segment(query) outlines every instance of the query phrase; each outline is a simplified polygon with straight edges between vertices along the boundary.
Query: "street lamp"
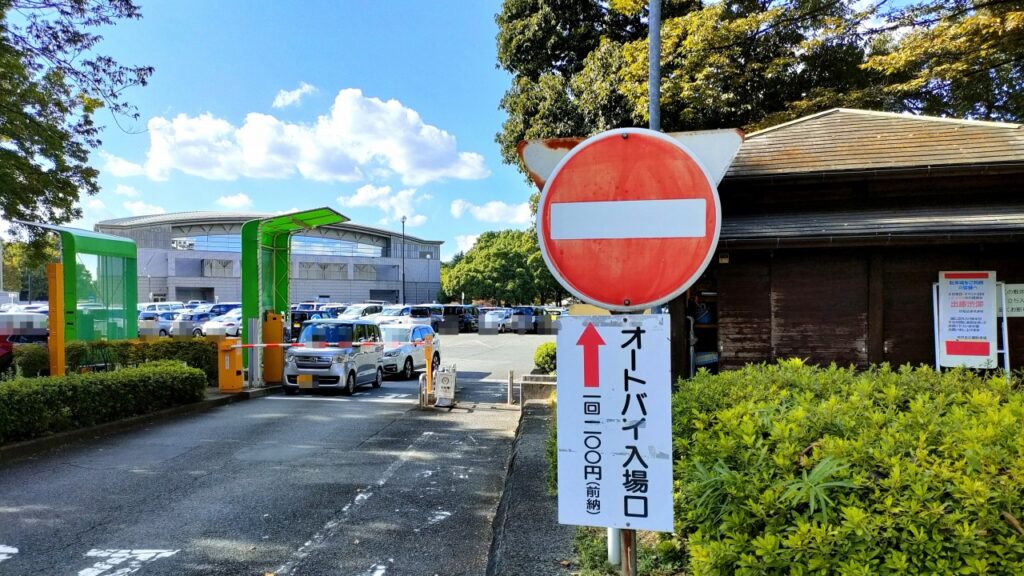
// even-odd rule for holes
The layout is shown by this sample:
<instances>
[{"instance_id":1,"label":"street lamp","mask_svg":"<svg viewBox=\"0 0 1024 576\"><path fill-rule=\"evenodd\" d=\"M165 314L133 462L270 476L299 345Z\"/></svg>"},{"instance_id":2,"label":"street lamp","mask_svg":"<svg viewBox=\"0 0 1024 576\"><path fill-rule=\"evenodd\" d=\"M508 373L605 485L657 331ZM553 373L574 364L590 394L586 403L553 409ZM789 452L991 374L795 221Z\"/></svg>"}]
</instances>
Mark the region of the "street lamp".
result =
<instances>
[{"instance_id":1,"label":"street lamp","mask_svg":"<svg viewBox=\"0 0 1024 576\"><path fill-rule=\"evenodd\" d=\"M402 229L401 258L402 288L402 304L406 305L406 285L404 261L405 261L405 224L407 219L404 215L401 217Z\"/></svg>"}]
</instances>

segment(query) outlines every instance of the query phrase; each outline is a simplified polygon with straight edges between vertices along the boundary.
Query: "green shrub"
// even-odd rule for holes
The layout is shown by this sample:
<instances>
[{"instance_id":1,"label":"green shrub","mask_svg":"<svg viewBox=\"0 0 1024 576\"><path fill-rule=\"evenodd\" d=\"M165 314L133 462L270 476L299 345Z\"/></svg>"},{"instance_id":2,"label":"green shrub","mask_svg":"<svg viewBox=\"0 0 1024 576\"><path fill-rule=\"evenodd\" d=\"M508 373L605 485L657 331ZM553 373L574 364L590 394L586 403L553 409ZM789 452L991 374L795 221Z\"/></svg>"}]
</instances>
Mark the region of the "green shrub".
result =
<instances>
[{"instance_id":1,"label":"green shrub","mask_svg":"<svg viewBox=\"0 0 1024 576\"><path fill-rule=\"evenodd\" d=\"M19 375L23 377L35 377L49 373L49 357L47 348L45 346L36 344L21 344L14 347L14 365Z\"/></svg>"},{"instance_id":2,"label":"green shrub","mask_svg":"<svg viewBox=\"0 0 1024 576\"><path fill-rule=\"evenodd\" d=\"M555 343L549 342L538 346L534 355L534 362L536 367L546 374L553 374L556 370L556 347Z\"/></svg>"},{"instance_id":3,"label":"green shrub","mask_svg":"<svg viewBox=\"0 0 1024 576\"><path fill-rule=\"evenodd\" d=\"M94 368L106 370L136 366L144 363L165 360L183 361L186 365L202 370L210 383L215 383L218 377L216 358L217 353L216 342L200 338L164 339L148 341L123 340L119 341L72 341L65 344L65 358L67 373L73 373ZM49 365L48 352L45 346L28 345L17 347L15 355L15 363L22 377L32 377L47 373Z\"/></svg>"},{"instance_id":4,"label":"green shrub","mask_svg":"<svg viewBox=\"0 0 1024 576\"><path fill-rule=\"evenodd\" d=\"M690 381L681 381L674 399L676 541L689 556L688 575L812 574L1024 574L1024 430L1024 392L998 375L988 377L960 369L939 373L927 367L892 369L886 365L863 372L835 367L816 368L792 360L713 375L703 371Z\"/></svg>"},{"instance_id":5,"label":"green shrub","mask_svg":"<svg viewBox=\"0 0 1024 576\"><path fill-rule=\"evenodd\" d=\"M207 384L206 377L201 371L178 362L164 361L116 371L69 375L64 377L21 378L0 383L0 444L26 439L140 415L183 404L199 401L204 397Z\"/></svg>"}]
</instances>

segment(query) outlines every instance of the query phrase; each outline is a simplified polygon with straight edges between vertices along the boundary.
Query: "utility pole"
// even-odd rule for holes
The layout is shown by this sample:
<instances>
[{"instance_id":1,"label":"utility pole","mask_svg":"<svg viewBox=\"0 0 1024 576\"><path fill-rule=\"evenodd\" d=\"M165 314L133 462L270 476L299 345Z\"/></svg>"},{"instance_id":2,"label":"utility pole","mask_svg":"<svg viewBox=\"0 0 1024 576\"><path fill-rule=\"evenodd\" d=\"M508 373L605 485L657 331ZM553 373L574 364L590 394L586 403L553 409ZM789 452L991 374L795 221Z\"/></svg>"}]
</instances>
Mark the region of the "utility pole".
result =
<instances>
[{"instance_id":1,"label":"utility pole","mask_svg":"<svg viewBox=\"0 0 1024 576\"><path fill-rule=\"evenodd\" d=\"M402 228L401 258L402 289L402 304L406 305L406 287L405 264L405 225L407 218L404 214L401 218Z\"/></svg>"}]
</instances>

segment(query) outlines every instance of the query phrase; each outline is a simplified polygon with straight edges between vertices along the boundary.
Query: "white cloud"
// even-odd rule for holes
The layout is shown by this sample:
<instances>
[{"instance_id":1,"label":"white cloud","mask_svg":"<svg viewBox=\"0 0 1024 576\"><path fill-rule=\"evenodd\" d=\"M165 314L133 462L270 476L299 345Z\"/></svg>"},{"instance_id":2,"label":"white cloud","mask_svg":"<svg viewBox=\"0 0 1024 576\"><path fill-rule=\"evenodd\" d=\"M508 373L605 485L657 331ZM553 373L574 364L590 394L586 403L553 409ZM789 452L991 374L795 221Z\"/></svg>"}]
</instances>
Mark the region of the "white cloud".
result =
<instances>
[{"instance_id":1,"label":"white cloud","mask_svg":"<svg viewBox=\"0 0 1024 576\"><path fill-rule=\"evenodd\" d=\"M128 197L139 197L139 192L136 188L126 185L120 184L116 186L114 192L115 194Z\"/></svg>"},{"instance_id":2,"label":"white cloud","mask_svg":"<svg viewBox=\"0 0 1024 576\"><path fill-rule=\"evenodd\" d=\"M457 248L459 252L467 252L474 246L480 235L481 234L470 234L468 235L456 235L455 238Z\"/></svg>"},{"instance_id":3,"label":"white cloud","mask_svg":"<svg viewBox=\"0 0 1024 576\"><path fill-rule=\"evenodd\" d=\"M85 202L85 207L92 210L102 210L106 209L105 203L101 200L97 198L91 198Z\"/></svg>"},{"instance_id":4,"label":"white cloud","mask_svg":"<svg viewBox=\"0 0 1024 576\"><path fill-rule=\"evenodd\" d=\"M140 200L138 201L127 201L123 203L123 207L134 216L157 214L163 214L167 212L163 207L147 204Z\"/></svg>"},{"instance_id":5,"label":"white cloud","mask_svg":"<svg viewBox=\"0 0 1024 576\"><path fill-rule=\"evenodd\" d=\"M294 104L299 104L303 97L316 92L316 88L312 85L301 81L298 88L290 91L280 90L272 103L273 108L282 108L290 106Z\"/></svg>"},{"instance_id":6,"label":"white cloud","mask_svg":"<svg viewBox=\"0 0 1024 576\"><path fill-rule=\"evenodd\" d=\"M100 154L106 161L105 170L115 177L128 177L146 175L146 170L144 166L134 163L108 153L101 151Z\"/></svg>"},{"instance_id":7,"label":"white cloud","mask_svg":"<svg viewBox=\"0 0 1024 576\"><path fill-rule=\"evenodd\" d=\"M416 186L442 179L480 179L490 175L480 154L458 151L455 137L446 131L425 123L417 112L392 99L387 101L364 96L359 89L342 89L337 95L329 113L319 116L313 125L284 122L271 115L250 112L240 127L207 113L194 116L180 114L172 119L154 117L149 121L150 147L144 167L106 153L107 169L116 175L145 175L154 180L166 180L174 170L212 180L233 180L239 178L285 178L297 175L310 180L330 182L355 182L388 174L397 175L405 185Z\"/></svg>"},{"instance_id":8,"label":"white cloud","mask_svg":"<svg viewBox=\"0 0 1024 576\"><path fill-rule=\"evenodd\" d=\"M530 223L532 219L529 203L515 204L510 204L500 201L491 201L481 205L475 205L465 200L457 199L451 203L451 214L456 218L460 218L467 213L477 220L492 223L509 223L517 225L525 225Z\"/></svg>"},{"instance_id":9,"label":"white cloud","mask_svg":"<svg viewBox=\"0 0 1024 576\"><path fill-rule=\"evenodd\" d=\"M216 204L226 208L239 210L253 207L253 203L250 197L244 193L238 193L238 194L220 197L216 200Z\"/></svg>"},{"instance_id":10,"label":"white cloud","mask_svg":"<svg viewBox=\"0 0 1024 576\"><path fill-rule=\"evenodd\" d=\"M403 216L406 217L406 227L412 227L420 226L426 222L427 216L416 214L414 204L429 198L429 194L416 197L416 189L404 189L392 194L392 189L388 186L377 187L370 184L366 184L358 189L355 194L348 196L340 196L337 200L342 207L377 207L385 213L385 217L380 220L381 225L399 222Z\"/></svg>"}]
</instances>

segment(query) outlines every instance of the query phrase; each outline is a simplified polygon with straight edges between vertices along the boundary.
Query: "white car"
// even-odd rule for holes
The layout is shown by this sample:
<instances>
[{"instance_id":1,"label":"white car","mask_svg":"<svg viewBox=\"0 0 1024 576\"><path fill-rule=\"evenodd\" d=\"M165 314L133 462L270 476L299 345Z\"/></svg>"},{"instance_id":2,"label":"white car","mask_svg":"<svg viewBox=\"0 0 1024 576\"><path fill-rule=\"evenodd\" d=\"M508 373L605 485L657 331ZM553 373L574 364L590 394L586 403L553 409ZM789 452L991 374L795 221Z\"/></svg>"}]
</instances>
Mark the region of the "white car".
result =
<instances>
[{"instance_id":1,"label":"white car","mask_svg":"<svg viewBox=\"0 0 1024 576\"><path fill-rule=\"evenodd\" d=\"M236 308L224 314L206 322L201 327L203 336L220 335L232 336L236 337L240 335L242 320L240 308Z\"/></svg>"},{"instance_id":2,"label":"white car","mask_svg":"<svg viewBox=\"0 0 1024 576\"><path fill-rule=\"evenodd\" d=\"M512 329L512 311L509 309L496 309L487 312L484 316L480 326L482 330L499 332L503 333Z\"/></svg>"},{"instance_id":3,"label":"white car","mask_svg":"<svg viewBox=\"0 0 1024 576\"><path fill-rule=\"evenodd\" d=\"M430 326L389 325L385 325L380 327L384 344L384 351L382 361L382 366L385 374L397 375L401 380L412 380L415 370L426 369L426 359L424 342L430 342L432 346L433 367L438 367L440 362L440 339Z\"/></svg>"},{"instance_id":4,"label":"white car","mask_svg":"<svg viewBox=\"0 0 1024 576\"><path fill-rule=\"evenodd\" d=\"M409 324L409 320L411 308L410 306L396 305L387 306L379 313L365 317L365 319L373 321L380 326L404 324Z\"/></svg>"},{"instance_id":5,"label":"white car","mask_svg":"<svg viewBox=\"0 0 1024 576\"><path fill-rule=\"evenodd\" d=\"M346 320L355 320L379 313L383 310L383 306L376 304L353 304L353 305L346 307L343 313L338 318Z\"/></svg>"}]
</instances>

